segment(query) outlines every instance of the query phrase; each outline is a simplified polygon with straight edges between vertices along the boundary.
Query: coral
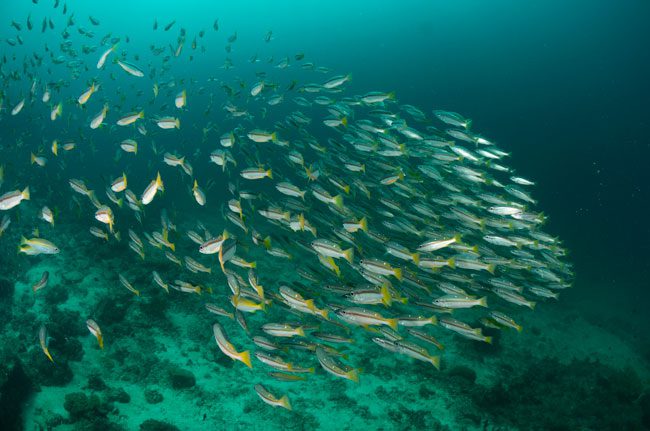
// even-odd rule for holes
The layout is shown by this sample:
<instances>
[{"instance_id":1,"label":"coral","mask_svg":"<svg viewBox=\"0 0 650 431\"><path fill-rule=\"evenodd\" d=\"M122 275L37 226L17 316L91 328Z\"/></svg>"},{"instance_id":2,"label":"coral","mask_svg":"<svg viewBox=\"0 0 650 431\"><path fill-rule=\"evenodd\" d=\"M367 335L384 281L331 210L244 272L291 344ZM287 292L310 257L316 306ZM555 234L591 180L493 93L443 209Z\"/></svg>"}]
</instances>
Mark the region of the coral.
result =
<instances>
[{"instance_id":1,"label":"coral","mask_svg":"<svg viewBox=\"0 0 650 431\"><path fill-rule=\"evenodd\" d=\"M192 387L196 384L196 379L193 373L190 371L176 367L174 367L169 370L169 375L171 386L175 389L184 389Z\"/></svg>"},{"instance_id":2,"label":"coral","mask_svg":"<svg viewBox=\"0 0 650 431\"><path fill-rule=\"evenodd\" d=\"M144 394L146 402L150 404L155 404L159 403L163 401L163 396L160 392L155 389L151 389L147 388L149 389L145 389Z\"/></svg>"},{"instance_id":3,"label":"coral","mask_svg":"<svg viewBox=\"0 0 650 431\"><path fill-rule=\"evenodd\" d=\"M116 389L109 389L107 396L107 401L112 402L129 403L131 399L130 395L122 388L118 388Z\"/></svg>"},{"instance_id":4,"label":"coral","mask_svg":"<svg viewBox=\"0 0 650 431\"><path fill-rule=\"evenodd\" d=\"M103 379L98 375L96 374L92 374L94 375L89 376L88 381L87 388L96 391L102 391L108 388L107 387L107 386Z\"/></svg>"},{"instance_id":5,"label":"coral","mask_svg":"<svg viewBox=\"0 0 650 431\"><path fill-rule=\"evenodd\" d=\"M179 428L171 424L153 419L149 419L145 421L140 425L140 431L179 431Z\"/></svg>"},{"instance_id":6,"label":"coral","mask_svg":"<svg viewBox=\"0 0 650 431\"><path fill-rule=\"evenodd\" d=\"M93 394L89 398L84 392L75 392L73 393L66 394L64 404L64 408L69 413L71 420L75 421L81 418L92 419L102 416L106 416L108 412L102 405L99 397Z\"/></svg>"},{"instance_id":7,"label":"coral","mask_svg":"<svg viewBox=\"0 0 650 431\"><path fill-rule=\"evenodd\" d=\"M639 378L631 369L619 370L597 362L581 361L574 361L566 366L555 359L548 358L530 364L522 373L511 378L506 378L498 384L483 391L477 390L474 397L478 407L491 417L493 423L525 429L565 430L590 429L606 430L635 429L642 429L642 407L637 401L641 396L643 387Z\"/></svg>"},{"instance_id":8,"label":"coral","mask_svg":"<svg viewBox=\"0 0 650 431\"><path fill-rule=\"evenodd\" d=\"M73 373L67 360L64 356L59 357L54 349L51 352L54 358L55 363L51 363L39 347L31 349L25 356L25 370L35 384L46 386L65 386L73 379Z\"/></svg>"}]
</instances>

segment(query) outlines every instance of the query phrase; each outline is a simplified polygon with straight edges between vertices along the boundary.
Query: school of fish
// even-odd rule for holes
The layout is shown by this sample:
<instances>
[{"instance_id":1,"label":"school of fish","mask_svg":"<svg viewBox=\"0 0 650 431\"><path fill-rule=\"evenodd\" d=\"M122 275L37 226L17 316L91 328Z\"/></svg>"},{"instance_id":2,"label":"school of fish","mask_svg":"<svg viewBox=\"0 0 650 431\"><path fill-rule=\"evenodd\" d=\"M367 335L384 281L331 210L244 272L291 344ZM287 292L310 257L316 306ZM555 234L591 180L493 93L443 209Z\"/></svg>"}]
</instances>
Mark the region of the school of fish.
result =
<instances>
[{"instance_id":1,"label":"school of fish","mask_svg":"<svg viewBox=\"0 0 650 431\"><path fill-rule=\"evenodd\" d=\"M20 219L17 251L28 256L66 253L66 243L55 245L52 235L58 223L74 223L74 207L85 221L76 235L96 237L96 245L127 255L135 267L158 262L149 285L133 285L126 268L116 268L116 279L137 299L159 289L171 294L195 294L206 315L206 326L222 353L250 368L267 368L270 378L285 381L303 380L318 367L340 378L357 381L365 359L345 356L345 348L360 337L394 355L402 355L440 367L444 346L438 339L444 331L478 342L492 343L494 330L523 330L516 320L519 309L534 309L537 303L557 300L562 290L571 286L572 269L560 240L544 232L545 215L534 208L533 183L507 166L509 152L473 130L471 120L458 113L400 103L393 92L372 91L357 95L348 90L353 78L307 61L302 53L278 58L253 56L243 65L232 58L238 33L228 36L223 64L214 64L208 79L192 79L175 70L174 64L213 60L218 56L206 53L206 32L219 32L219 21L193 35L173 22L163 25L154 22L152 31L170 45L150 45L151 60L130 53L130 38L103 34L100 19L76 16L63 4L32 0L34 10L28 17L11 21L16 36L6 40L1 66L0 119L2 126L0 181L0 240L6 241L18 205L39 208L34 220ZM253 389L269 405L292 409L288 397L275 395L258 382ZM110 348L111 338L89 314L86 326L101 348ZM25 32L42 32L42 49L21 55ZM39 329L39 343L47 359L56 363L56 355L48 350L47 327ZM47 173L49 190L29 183L40 170ZM310 352L312 362L294 363L296 351ZM231 71L254 69L254 80L244 80ZM48 284L48 272L32 288L35 295ZM259 42L268 44L275 38L270 31ZM30 230L44 221L51 228ZM71 203L52 211L62 199ZM41 27L31 22L44 15ZM49 82L48 76L67 76Z\"/></svg>"}]
</instances>

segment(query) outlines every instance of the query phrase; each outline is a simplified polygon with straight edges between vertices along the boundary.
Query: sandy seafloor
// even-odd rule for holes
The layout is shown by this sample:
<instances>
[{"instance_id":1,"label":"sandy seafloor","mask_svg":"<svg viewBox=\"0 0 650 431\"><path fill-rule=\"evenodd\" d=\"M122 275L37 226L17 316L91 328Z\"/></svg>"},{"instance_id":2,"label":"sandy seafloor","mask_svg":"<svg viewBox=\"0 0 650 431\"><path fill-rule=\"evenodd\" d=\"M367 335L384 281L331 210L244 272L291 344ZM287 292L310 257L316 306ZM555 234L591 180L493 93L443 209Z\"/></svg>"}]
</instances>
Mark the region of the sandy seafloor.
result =
<instances>
[{"instance_id":1,"label":"sandy seafloor","mask_svg":"<svg viewBox=\"0 0 650 431\"><path fill-rule=\"evenodd\" d=\"M19 362L33 391L27 393L23 417L25 430L176 429L157 422L140 427L148 419L169 423L181 430L368 429L642 429L647 416L650 349L644 327L647 318L622 311L630 304L597 303L587 286L576 286L559 301L540 303L535 311L511 310L524 329L521 333L510 330L496 336L493 345L463 339L439 327L427 327L445 346L440 372L428 364L388 353L369 341L371 335L360 329L354 332L357 342L346 350L346 363L363 369L359 383L338 379L323 371L312 354L299 352L291 356L296 364L316 367L316 372L301 382L277 382L265 374L272 370L253 358L253 370L224 356L218 349L210 329L216 320L222 323L235 347L255 350L236 322L210 314L202 307L207 301L227 305L225 280L221 274L190 278L214 289L214 294L194 295L171 290L169 295L151 282L151 271L157 269L167 279L173 280L175 267L149 246L144 266L137 255L122 247L120 253L89 234L71 224L42 229L42 234L59 243L63 251L58 256L16 257L8 273L3 274L4 292L13 285L12 306L3 310L7 322L2 332L2 361L5 371ZM278 395L287 394L293 406L293 412L265 405L252 389L259 382ZM42 322L48 327L54 364L49 362L38 345L38 328ZM89 316L98 321L104 330L105 350L101 350L84 325ZM116 278L120 271L143 293L138 297L124 289ZM284 276L260 271L260 281L271 285L270 276L289 282L294 277L284 265ZM47 269L50 273L49 286L33 295L31 287ZM273 316L276 321L286 320L270 311L268 315L246 315L251 328ZM184 237L179 255L190 254L192 244ZM13 239L9 234L3 238L3 254Z\"/></svg>"}]
</instances>

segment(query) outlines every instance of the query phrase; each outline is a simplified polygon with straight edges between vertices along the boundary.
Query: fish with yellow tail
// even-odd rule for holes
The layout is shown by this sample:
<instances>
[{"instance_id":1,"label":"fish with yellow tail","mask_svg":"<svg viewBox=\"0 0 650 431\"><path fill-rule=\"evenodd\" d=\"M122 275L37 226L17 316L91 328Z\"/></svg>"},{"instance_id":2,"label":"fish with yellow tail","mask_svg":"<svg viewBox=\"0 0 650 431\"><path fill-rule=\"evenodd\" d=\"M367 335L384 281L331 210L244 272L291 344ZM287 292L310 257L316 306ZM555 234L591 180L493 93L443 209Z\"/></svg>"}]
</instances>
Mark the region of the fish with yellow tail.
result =
<instances>
[{"instance_id":1,"label":"fish with yellow tail","mask_svg":"<svg viewBox=\"0 0 650 431\"><path fill-rule=\"evenodd\" d=\"M158 171L156 179L152 180L143 193L141 199L142 205L147 205L152 202L158 191L164 191L164 186L159 172Z\"/></svg>"},{"instance_id":2,"label":"fish with yellow tail","mask_svg":"<svg viewBox=\"0 0 650 431\"><path fill-rule=\"evenodd\" d=\"M249 351L237 352L233 345L229 342L224 331L222 326L218 323L213 324L213 330L214 336L218 346L223 353L227 356L234 360L240 361L250 368L252 368L252 365Z\"/></svg>"},{"instance_id":3,"label":"fish with yellow tail","mask_svg":"<svg viewBox=\"0 0 650 431\"><path fill-rule=\"evenodd\" d=\"M94 320L90 319L89 318L86 322L87 327L91 334L96 337L97 340L99 345L100 349L104 349L104 344L102 332L99 326Z\"/></svg>"},{"instance_id":4,"label":"fish with yellow tail","mask_svg":"<svg viewBox=\"0 0 650 431\"><path fill-rule=\"evenodd\" d=\"M42 350L49 360L54 363L54 361L49 351L48 346L48 339L46 327L43 324L40 328L39 333L39 343Z\"/></svg>"},{"instance_id":5,"label":"fish with yellow tail","mask_svg":"<svg viewBox=\"0 0 650 431\"><path fill-rule=\"evenodd\" d=\"M256 392L263 401L268 404L274 407L280 407L284 408L288 410L292 410L290 402L287 395L278 398L272 394L265 388L261 384L257 384L254 388Z\"/></svg>"}]
</instances>

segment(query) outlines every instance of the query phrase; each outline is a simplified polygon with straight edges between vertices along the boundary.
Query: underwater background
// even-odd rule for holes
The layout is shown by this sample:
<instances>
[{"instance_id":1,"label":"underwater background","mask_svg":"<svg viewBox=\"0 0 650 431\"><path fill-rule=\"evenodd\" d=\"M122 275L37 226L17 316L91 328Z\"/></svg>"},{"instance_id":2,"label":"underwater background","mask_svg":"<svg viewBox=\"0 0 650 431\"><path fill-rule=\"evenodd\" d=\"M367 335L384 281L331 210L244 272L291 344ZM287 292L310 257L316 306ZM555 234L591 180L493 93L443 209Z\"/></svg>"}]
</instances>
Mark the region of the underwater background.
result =
<instances>
[{"instance_id":1,"label":"underwater background","mask_svg":"<svg viewBox=\"0 0 650 431\"><path fill-rule=\"evenodd\" d=\"M376 1L96 1L9 0L0 4L1 75L0 164L4 169L0 195L29 186L32 197L9 211L12 220L0 240L0 430L55 430L374 429L393 430L536 429L569 430L650 429L650 217L650 122L648 118L650 94L650 4L646 1ZM543 231L561 240L574 276L558 299L540 300L534 311L508 309L523 331L485 330L494 338L491 344L449 335L437 326L431 333L444 342L440 368L381 349L357 327L342 360L360 369L359 383L329 375L314 358L301 351L297 360L316 369L303 381L274 381L258 361L251 370L225 356L216 345L211 325L221 321L235 347L245 344L246 335L233 321L207 312L208 288L229 290L215 255L211 273L192 278L205 289L203 295L163 290L151 282L152 270L173 281L184 273L147 244L146 260L129 250L127 228L138 226L138 232L159 230L162 207L179 229L172 237L184 255L200 256L185 234L200 221L215 234L238 229L224 221L224 206L233 196L220 166L210 163L210 153L219 146L220 135L239 128L273 130L275 123L261 116L239 121L222 108L232 99L222 87L246 93L260 79L280 83L272 92L287 92L278 108L251 98L248 108L281 112L283 117L301 109L319 125L325 115L289 102L303 85L350 73L343 96L393 91L400 104L414 105L433 119L432 110L455 111L472 120L472 128L510 154L507 166L536 184L531 192L546 220ZM112 204L117 225L123 223L121 243L91 236L95 208L68 185L69 179L80 178L108 204L103 190L124 170L138 197L159 170L166 186L139 222L133 214ZM298 282L299 254L289 263L269 263L263 249L238 245L256 264L261 284ZM194 201L191 179L161 161L163 151L186 155L208 199L204 208ZM180 128L160 135L152 117L173 114L174 95L183 88L188 92ZM15 253L23 237L46 237L62 250L54 255L33 256ZM113 125L122 113L144 109L149 134L127 133ZM257 383L291 400L292 410L267 406L253 388ZM144 70L146 84L137 83L112 61L121 55ZM94 135L87 123L110 100L109 125ZM60 120L50 121L52 105L40 102L45 88L55 89L52 99L65 101ZM89 317L101 324L106 344L102 350L85 325ZM270 167L287 151L274 145L257 155ZM54 156L49 149L54 138L76 142L76 149ZM85 107L73 106L92 81L102 86ZM137 156L121 150L118 143L131 136L141 144ZM101 71L95 67L100 55L112 45L111 38L121 39ZM38 341L41 325L47 326L50 361ZM117 274L124 274L141 293L136 297L121 285ZM329 75L299 68L300 60L330 69ZM53 226L40 218L45 203L55 211ZM150 105L152 80L161 83L159 99ZM47 287L32 292L45 270L50 274ZM25 96L29 101L18 115L10 115L15 104ZM47 156L46 166L30 163L30 153ZM331 134L314 130L314 137L325 146ZM72 13L75 21L68 38L61 36ZM175 55L181 29L185 30L183 53ZM259 311L249 318L256 326L266 320ZM406 121L408 126L424 129L428 123ZM366 210L371 214L380 204L372 199ZM288 57L287 69L275 66ZM312 207L306 218L323 211ZM476 326L479 313L467 321ZM165 51L155 56L153 45ZM30 15L34 29L25 27Z\"/></svg>"}]
</instances>

